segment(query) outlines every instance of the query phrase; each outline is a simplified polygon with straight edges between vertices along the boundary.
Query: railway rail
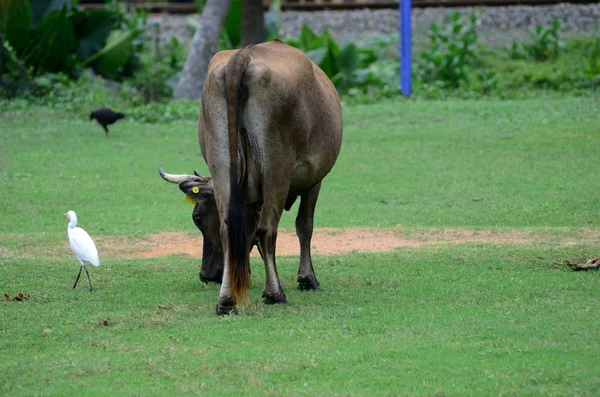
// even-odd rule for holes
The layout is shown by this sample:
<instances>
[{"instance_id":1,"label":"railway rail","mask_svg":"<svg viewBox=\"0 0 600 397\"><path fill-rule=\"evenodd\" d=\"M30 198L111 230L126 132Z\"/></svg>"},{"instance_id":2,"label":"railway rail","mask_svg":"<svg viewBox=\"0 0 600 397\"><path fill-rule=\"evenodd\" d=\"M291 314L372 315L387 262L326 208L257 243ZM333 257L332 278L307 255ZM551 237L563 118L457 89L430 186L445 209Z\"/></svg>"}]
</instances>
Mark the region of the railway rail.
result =
<instances>
[{"instance_id":1,"label":"railway rail","mask_svg":"<svg viewBox=\"0 0 600 397\"><path fill-rule=\"evenodd\" d=\"M412 8L446 7L485 6L490 7L497 6L528 5L533 6L554 5L563 3L572 4L597 4L599 0L504 0L412 0ZM358 1L356 2L313 2L291 3L287 2L281 5L282 10L299 11L340 10L367 9L398 9L398 2L378 1L362 2ZM190 14L198 12L193 2L157 3L129 2L128 6L132 8L137 8L146 9L154 13ZM79 3L81 7L91 9L104 7L105 3L92 3L84 0Z\"/></svg>"}]
</instances>

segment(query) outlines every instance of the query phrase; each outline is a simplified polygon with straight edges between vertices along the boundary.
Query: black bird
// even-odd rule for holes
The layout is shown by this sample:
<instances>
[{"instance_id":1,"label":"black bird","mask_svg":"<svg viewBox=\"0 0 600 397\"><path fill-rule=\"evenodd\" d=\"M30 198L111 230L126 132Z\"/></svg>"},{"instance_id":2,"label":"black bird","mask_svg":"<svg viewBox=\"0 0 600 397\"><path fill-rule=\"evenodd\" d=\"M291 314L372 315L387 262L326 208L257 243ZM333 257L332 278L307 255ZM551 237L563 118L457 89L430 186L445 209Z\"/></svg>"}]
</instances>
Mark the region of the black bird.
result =
<instances>
[{"instance_id":1,"label":"black bird","mask_svg":"<svg viewBox=\"0 0 600 397\"><path fill-rule=\"evenodd\" d=\"M91 113L89 117L90 121L94 119L102 126L105 131L106 137L108 137L109 131L106 125L110 125L121 119L125 117L125 114L117 112L107 108L100 108Z\"/></svg>"}]
</instances>

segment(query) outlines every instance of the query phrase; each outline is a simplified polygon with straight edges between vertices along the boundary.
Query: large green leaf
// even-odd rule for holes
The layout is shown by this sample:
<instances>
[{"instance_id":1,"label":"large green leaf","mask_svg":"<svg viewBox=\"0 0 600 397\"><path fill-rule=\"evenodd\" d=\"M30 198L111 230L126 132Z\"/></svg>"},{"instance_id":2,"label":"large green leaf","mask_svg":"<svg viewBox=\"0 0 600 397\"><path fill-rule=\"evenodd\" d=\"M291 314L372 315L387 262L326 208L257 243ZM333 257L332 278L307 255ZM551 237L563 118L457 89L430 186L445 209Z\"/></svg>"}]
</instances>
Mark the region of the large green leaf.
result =
<instances>
[{"instance_id":1,"label":"large green leaf","mask_svg":"<svg viewBox=\"0 0 600 397\"><path fill-rule=\"evenodd\" d=\"M226 34L227 39L229 47L227 48L236 48L240 46L241 40L241 32L242 4L242 0L231 0L230 7L224 23L223 29L223 33Z\"/></svg>"},{"instance_id":2,"label":"large green leaf","mask_svg":"<svg viewBox=\"0 0 600 397\"><path fill-rule=\"evenodd\" d=\"M321 36L321 41L323 44L329 48L334 58L338 57L340 53L340 48L332 34L330 33L328 29L325 29Z\"/></svg>"},{"instance_id":3,"label":"large green leaf","mask_svg":"<svg viewBox=\"0 0 600 397\"><path fill-rule=\"evenodd\" d=\"M83 60L87 59L102 49L105 45L110 34L115 27L116 22L116 18L112 12L102 9L87 11L74 11L70 18L76 35L79 41L79 45L77 51L77 55L79 59Z\"/></svg>"},{"instance_id":4,"label":"large green leaf","mask_svg":"<svg viewBox=\"0 0 600 397\"><path fill-rule=\"evenodd\" d=\"M342 90L346 89L352 82L354 74L357 69L358 65L358 52L356 46L353 44L349 44L342 48L338 57L337 58L337 65L339 69L342 76L341 80L336 85Z\"/></svg>"},{"instance_id":5,"label":"large green leaf","mask_svg":"<svg viewBox=\"0 0 600 397\"><path fill-rule=\"evenodd\" d=\"M55 11L45 15L40 21L34 31L33 38L25 51L24 59L27 64L33 67L35 73L48 72L71 72L74 65L71 55L73 54L77 46L75 34L72 25L67 16L67 7L64 5L60 11Z\"/></svg>"},{"instance_id":6,"label":"large green leaf","mask_svg":"<svg viewBox=\"0 0 600 397\"><path fill-rule=\"evenodd\" d=\"M325 55L322 61L318 64L328 77L331 79L339 73L340 69L338 65L337 58L340 52L339 47L329 32L325 30L320 39L321 40L326 51Z\"/></svg>"},{"instance_id":7,"label":"large green leaf","mask_svg":"<svg viewBox=\"0 0 600 397\"><path fill-rule=\"evenodd\" d=\"M72 6L72 0L29 0L31 5L32 15L32 21L35 27L38 23L43 17L48 13L62 9L65 5L69 10ZM23 1L28 1L26 0L20 0Z\"/></svg>"},{"instance_id":8,"label":"large green leaf","mask_svg":"<svg viewBox=\"0 0 600 397\"><path fill-rule=\"evenodd\" d=\"M341 50L339 55L337 58L337 62L340 69L343 73L349 75L353 73L357 69L358 65L358 53L357 48L355 44L352 43L347 45Z\"/></svg>"},{"instance_id":9,"label":"large green leaf","mask_svg":"<svg viewBox=\"0 0 600 397\"><path fill-rule=\"evenodd\" d=\"M322 60L318 65L331 80L339 71L336 64L335 58L333 57L330 49L326 48L325 54Z\"/></svg>"},{"instance_id":10,"label":"large green leaf","mask_svg":"<svg viewBox=\"0 0 600 397\"><path fill-rule=\"evenodd\" d=\"M5 39L13 47L17 54L21 54L29 42L32 24L31 19L31 7L29 2L21 0L6 0L0 2L0 31Z\"/></svg>"},{"instance_id":11,"label":"large green leaf","mask_svg":"<svg viewBox=\"0 0 600 397\"><path fill-rule=\"evenodd\" d=\"M135 38L135 34L130 31L115 30L108 37L105 47L97 53L86 59L83 63L84 66L92 65L97 73L108 76L115 76L126 63L133 51L133 42Z\"/></svg>"},{"instance_id":12,"label":"large green leaf","mask_svg":"<svg viewBox=\"0 0 600 397\"><path fill-rule=\"evenodd\" d=\"M304 51L308 51L313 50L322 46L322 43L320 37L316 35L312 29L307 25L304 24L301 29L300 37L299 38L301 49Z\"/></svg>"}]
</instances>

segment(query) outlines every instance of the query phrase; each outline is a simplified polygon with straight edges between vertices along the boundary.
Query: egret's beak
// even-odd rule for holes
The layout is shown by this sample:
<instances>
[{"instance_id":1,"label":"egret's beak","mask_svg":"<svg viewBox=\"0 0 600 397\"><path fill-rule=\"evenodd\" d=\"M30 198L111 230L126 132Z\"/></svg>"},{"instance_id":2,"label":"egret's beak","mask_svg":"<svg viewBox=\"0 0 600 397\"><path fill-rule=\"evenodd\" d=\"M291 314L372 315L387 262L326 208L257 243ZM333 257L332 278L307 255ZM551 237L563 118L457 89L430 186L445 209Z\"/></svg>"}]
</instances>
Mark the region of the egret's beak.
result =
<instances>
[{"instance_id":1,"label":"egret's beak","mask_svg":"<svg viewBox=\"0 0 600 397\"><path fill-rule=\"evenodd\" d=\"M186 195L185 197L185 201L189 203L194 205L197 204L197 201L190 197Z\"/></svg>"},{"instance_id":2,"label":"egret's beak","mask_svg":"<svg viewBox=\"0 0 600 397\"><path fill-rule=\"evenodd\" d=\"M63 216L67 216L67 213L63 213Z\"/></svg>"}]
</instances>

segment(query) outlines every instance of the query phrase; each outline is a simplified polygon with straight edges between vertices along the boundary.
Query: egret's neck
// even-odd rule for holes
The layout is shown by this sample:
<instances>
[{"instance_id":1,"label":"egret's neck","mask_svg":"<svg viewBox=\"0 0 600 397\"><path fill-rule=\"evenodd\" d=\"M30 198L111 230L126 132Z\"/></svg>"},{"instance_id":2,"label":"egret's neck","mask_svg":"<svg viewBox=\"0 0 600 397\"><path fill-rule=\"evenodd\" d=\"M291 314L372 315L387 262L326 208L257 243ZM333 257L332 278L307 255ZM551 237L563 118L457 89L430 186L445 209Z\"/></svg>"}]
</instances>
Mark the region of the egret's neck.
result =
<instances>
[{"instance_id":1,"label":"egret's neck","mask_svg":"<svg viewBox=\"0 0 600 397\"><path fill-rule=\"evenodd\" d=\"M77 218L72 218L74 219L71 219L68 225L68 228L71 229L75 228L77 225Z\"/></svg>"}]
</instances>

